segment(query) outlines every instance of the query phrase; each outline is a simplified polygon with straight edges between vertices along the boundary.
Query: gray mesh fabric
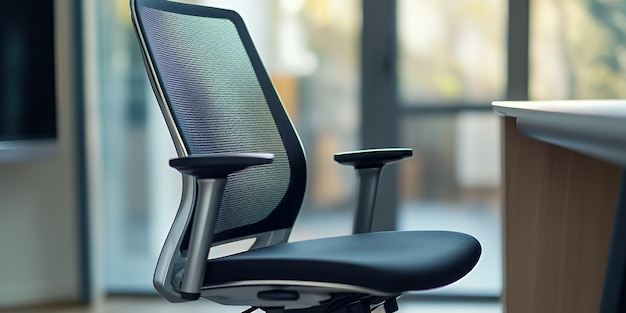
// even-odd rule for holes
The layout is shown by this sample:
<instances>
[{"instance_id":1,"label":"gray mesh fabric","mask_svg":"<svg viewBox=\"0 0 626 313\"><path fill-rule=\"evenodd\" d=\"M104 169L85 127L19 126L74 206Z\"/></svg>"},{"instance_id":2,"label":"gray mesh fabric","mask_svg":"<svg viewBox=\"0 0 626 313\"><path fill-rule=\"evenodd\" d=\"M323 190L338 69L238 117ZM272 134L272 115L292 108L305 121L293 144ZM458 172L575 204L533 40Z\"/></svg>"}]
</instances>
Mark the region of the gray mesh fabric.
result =
<instances>
[{"instance_id":1,"label":"gray mesh fabric","mask_svg":"<svg viewBox=\"0 0 626 313\"><path fill-rule=\"evenodd\" d=\"M141 9L145 33L151 49L153 61L158 69L162 84L180 132L190 155L223 152L272 152L275 156L275 162L269 165L251 168L229 176L216 225L215 233L258 222L267 217L283 198L289 183L290 167L288 157L256 74L234 24L229 19L200 17L167 12L145 7Z\"/></svg>"}]
</instances>

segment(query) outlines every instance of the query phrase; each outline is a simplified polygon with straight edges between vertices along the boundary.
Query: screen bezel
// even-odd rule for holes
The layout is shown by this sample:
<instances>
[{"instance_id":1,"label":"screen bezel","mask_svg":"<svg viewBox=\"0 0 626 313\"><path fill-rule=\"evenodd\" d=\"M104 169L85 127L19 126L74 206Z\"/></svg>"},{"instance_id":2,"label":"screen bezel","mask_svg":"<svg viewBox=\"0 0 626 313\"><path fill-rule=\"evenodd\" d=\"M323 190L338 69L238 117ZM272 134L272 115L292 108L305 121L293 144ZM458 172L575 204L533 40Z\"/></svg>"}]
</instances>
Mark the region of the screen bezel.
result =
<instances>
[{"instance_id":1,"label":"screen bezel","mask_svg":"<svg viewBox=\"0 0 626 313\"><path fill-rule=\"evenodd\" d=\"M48 0L52 2L52 12L53 40L53 45L52 50L54 54L54 67L53 71L54 79L54 98L49 105L53 105L55 114L54 119L54 128L55 130L53 134L49 133L35 136L25 136L22 138L16 137L0 139L0 163L5 163L26 162L36 160L53 158L57 156L60 150L58 141L59 135L59 64L59 37L63 34L59 34L62 27L58 27L59 20L58 11L58 1Z\"/></svg>"}]
</instances>

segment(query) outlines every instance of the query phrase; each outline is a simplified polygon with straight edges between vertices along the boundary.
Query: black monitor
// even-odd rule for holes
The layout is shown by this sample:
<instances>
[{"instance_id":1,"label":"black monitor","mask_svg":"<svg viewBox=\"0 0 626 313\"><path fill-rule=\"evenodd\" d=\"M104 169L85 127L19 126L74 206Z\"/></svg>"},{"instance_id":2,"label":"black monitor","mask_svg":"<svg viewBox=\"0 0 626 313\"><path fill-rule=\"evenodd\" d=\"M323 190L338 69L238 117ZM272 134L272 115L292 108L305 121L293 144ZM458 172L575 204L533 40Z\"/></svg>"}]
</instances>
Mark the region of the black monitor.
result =
<instances>
[{"instance_id":1,"label":"black monitor","mask_svg":"<svg viewBox=\"0 0 626 313\"><path fill-rule=\"evenodd\" d=\"M55 65L54 0L42 1L8 1L3 3L0 15L0 161L16 161L30 159L48 154L55 145L57 136Z\"/></svg>"}]
</instances>

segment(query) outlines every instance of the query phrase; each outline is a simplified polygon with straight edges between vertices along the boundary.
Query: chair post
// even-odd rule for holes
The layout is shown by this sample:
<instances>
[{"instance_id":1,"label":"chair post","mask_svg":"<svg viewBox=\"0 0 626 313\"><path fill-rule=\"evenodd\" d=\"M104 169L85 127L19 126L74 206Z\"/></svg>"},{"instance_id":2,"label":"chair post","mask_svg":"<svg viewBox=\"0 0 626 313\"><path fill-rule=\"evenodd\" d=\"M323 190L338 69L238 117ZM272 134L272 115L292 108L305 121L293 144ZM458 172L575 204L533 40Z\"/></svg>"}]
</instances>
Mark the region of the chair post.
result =
<instances>
[{"instance_id":1,"label":"chair post","mask_svg":"<svg viewBox=\"0 0 626 313\"><path fill-rule=\"evenodd\" d=\"M365 168L356 169L358 180L358 198L356 204L355 215L353 229L353 233L363 233L370 232L372 228L373 218L377 192L382 166L381 167Z\"/></svg>"},{"instance_id":2,"label":"chair post","mask_svg":"<svg viewBox=\"0 0 626 313\"><path fill-rule=\"evenodd\" d=\"M196 300L199 298L204 277L209 250L213 239L213 230L224 189L227 179L225 178L219 178L197 179L197 198L194 207L194 211L189 246L180 289L181 296L187 300Z\"/></svg>"},{"instance_id":3,"label":"chair post","mask_svg":"<svg viewBox=\"0 0 626 313\"><path fill-rule=\"evenodd\" d=\"M357 173L358 183L358 193L353 230L353 234L371 232L372 228L374 211L379 180L382 169L386 164L397 161L412 156L412 148L378 148L376 149L368 149L338 153L334 155L334 160L341 164L354 166Z\"/></svg>"}]
</instances>

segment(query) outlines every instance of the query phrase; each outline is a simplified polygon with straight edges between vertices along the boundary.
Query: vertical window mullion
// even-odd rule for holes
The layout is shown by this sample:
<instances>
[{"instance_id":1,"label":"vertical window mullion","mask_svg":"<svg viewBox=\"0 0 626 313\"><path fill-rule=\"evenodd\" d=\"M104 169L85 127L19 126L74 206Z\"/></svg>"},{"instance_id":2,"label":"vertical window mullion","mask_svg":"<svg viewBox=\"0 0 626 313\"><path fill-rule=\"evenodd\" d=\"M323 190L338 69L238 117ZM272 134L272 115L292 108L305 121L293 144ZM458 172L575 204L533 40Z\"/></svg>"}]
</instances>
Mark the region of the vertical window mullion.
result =
<instances>
[{"instance_id":1,"label":"vertical window mullion","mask_svg":"<svg viewBox=\"0 0 626 313\"><path fill-rule=\"evenodd\" d=\"M398 142L398 112L397 89L396 60L397 56L396 11L396 1L363 0L363 26L361 48L361 67L362 71L361 80L361 143L364 148L397 146ZM384 203L384 207L377 207L374 214L374 222L373 229L378 230L395 230L398 204L397 186L398 182L397 169L392 165L385 169L378 192L377 203Z\"/></svg>"}]
</instances>

